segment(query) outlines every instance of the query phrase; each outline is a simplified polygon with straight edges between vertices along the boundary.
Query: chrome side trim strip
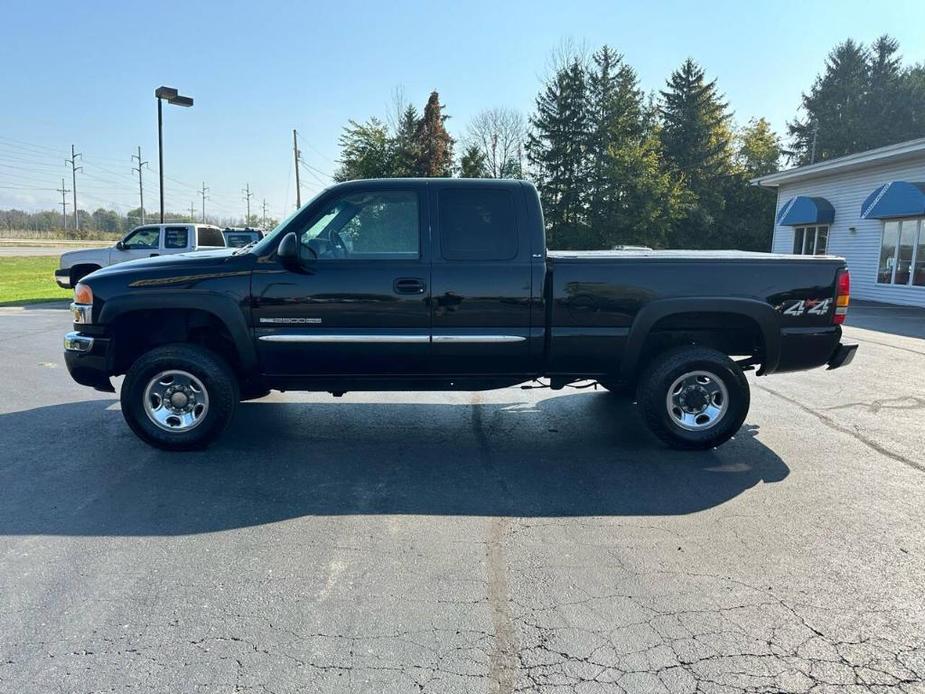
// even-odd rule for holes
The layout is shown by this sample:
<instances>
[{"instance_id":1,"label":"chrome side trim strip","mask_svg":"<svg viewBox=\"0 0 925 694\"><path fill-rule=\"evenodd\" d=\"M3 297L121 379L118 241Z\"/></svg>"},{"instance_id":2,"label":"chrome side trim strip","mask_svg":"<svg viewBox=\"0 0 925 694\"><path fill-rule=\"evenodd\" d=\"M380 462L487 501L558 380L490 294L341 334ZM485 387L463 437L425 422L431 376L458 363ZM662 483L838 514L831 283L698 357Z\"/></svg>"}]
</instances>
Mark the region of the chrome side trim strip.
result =
<instances>
[{"instance_id":1,"label":"chrome side trim strip","mask_svg":"<svg viewBox=\"0 0 925 694\"><path fill-rule=\"evenodd\" d=\"M434 335L432 339L433 343L508 343L521 342L526 340L525 336L505 335Z\"/></svg>"},{"instance_id":2,"label":"chrome side trim strip","mask_svg":"<svg viewBox=\"0 0 925 694\"><path fill-rule=\"evenodd\" d=\"M462 343L473 344L510 343L526 341L526 337L513 335L436 335L432 337L426 335L378 334L280 334L262 335L258 339L265 342L288 343L424 343L432 342L437 343Z\"/></svg>"},{"instance_id":3,"label":"chrome side trim strip","mask_svg":"<svg viewBox=\"0 0 925 694\"><path fill-rule=\"evenodd\" d=\"M426 335L408 335L352 334L274 334L259 336L259 341L285 343L428 343L431 339Z\"/></svg>"}]
</instances>

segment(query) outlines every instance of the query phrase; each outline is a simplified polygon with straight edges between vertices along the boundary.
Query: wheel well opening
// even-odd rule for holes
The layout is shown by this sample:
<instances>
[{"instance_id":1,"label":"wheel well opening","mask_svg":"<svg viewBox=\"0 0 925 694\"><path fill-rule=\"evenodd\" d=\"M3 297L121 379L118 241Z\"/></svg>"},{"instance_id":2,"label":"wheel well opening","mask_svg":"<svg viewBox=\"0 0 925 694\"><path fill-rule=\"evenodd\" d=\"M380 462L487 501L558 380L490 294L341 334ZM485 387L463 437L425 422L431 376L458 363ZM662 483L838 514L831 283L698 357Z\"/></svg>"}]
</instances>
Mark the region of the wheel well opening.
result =
<instances>
[{"instance_id":1,"label":"wheel well opening","mask_svg":"<svg viewBox=\"0 0 925 694\"><path fill-rule=\"evenodd\" d=\"M668 349L686 345L699 345L713 348L732 358L745 358L756 364L763 362L765 349L764 337L758 322L749 316L740 313L722 312L691 312L668 315L658 320L652 327L644 342L638 371L642 370L654 357Z\"/></svg>"},{"instance_id":2,"label":"wheel well opening","mask_svg":"<svg viewBox=\"0 0 925 694\"><path fill-rule=\"evenodd\" d=\"M78 264L71 267L69 271L69 278L71 281L72 285L79 281L83 278L83 277L101 268L98 264L88 263Z\"/></svg>"},{"instance_id":3,"label":"wheel well opening","mask_svg":"<svg viewBox=\"0 0 925 694\"><path fill-rule=\"evenodd\" d=\"M118 317L112 324L111 333L114 339L113 372L118 375L126 372L140 355L155 347L173 343L197 344L223 357L236 373L241 373L241 364L233 337L224 322L215 314L199 309L154 309L129 312Z\"/></svg>"}]
</instances>

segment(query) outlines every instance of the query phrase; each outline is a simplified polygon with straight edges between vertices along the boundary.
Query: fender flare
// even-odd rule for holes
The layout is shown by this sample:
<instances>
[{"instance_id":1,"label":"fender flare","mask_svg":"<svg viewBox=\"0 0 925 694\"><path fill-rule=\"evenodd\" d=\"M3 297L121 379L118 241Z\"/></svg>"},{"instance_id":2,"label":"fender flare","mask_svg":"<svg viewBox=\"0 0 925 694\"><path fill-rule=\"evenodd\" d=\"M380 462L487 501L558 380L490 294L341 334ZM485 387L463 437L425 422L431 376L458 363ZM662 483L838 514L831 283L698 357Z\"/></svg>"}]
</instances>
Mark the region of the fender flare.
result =
<instances>
[{"instance_id":1,"label":"fender flare","mask_svg":"<svg viewBox=\"0 0 925 694\"><path fill-rule=\"evenodd\" d=\"M102 325L109 325L119 317L131 312L151 310L190 309L202 311L213 315L226 327L233 340L242 366L247 373L257 368L257 358L256 351L246 319L241 307L231 297L211 292L199 292L184 290L180 292L160 292L148 295L140 294L118 296L108 300L102 306L98 320Z\"/></svg>"},{"instance_id":2,"label":"fender flare","mask_svg":"<svg viewBox=\"0 0 925 694\"><path fill-rule=\"evenodd\" d=\"M713 313L726 313L742 315L754 320L758 325L762 335L764 358L757 375L773 373L776 369L780 359L781 345L780 321L777 312L769 305L756 299L721 297L687 297L657 300L645 305L637 314L631 326L621 362L620 370L621 380L625 382L631 381L633 375L639 364L646 339L657 322L666 317L679 314L708 312Z\"/></svg>"}]
</instances>

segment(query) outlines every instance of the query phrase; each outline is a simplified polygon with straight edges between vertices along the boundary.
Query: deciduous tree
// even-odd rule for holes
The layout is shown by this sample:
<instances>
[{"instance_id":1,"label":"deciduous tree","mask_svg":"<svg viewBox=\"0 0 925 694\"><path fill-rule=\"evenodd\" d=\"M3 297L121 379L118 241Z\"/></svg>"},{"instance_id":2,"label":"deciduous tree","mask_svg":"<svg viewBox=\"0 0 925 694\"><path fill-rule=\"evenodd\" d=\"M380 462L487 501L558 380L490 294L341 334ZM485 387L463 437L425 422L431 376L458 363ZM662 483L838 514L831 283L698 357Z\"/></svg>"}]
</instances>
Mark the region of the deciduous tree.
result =
<instances>
[{"instance_id":1,"label":"deciduous tree","mask_svg":"<svg viewBox=\"0 0 925 694\"><path fill-rule=\"evenodd\" d=\"M481 111L468 126L466 138L467 149L475 147L483 154L485 176L492 178L523 178L521 159L526 139L526 123L522 114L516 110L497 107Z\"/></svg>"}]
</instances>

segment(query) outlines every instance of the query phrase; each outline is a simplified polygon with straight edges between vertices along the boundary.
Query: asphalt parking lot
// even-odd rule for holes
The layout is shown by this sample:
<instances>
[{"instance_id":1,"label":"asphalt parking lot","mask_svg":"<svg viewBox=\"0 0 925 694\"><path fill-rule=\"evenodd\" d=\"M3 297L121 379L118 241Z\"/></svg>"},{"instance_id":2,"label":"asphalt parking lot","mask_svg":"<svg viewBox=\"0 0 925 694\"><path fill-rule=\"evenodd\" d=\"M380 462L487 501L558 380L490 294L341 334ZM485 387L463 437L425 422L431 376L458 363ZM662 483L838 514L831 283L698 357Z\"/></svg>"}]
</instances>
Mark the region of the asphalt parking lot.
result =
<instances>
[{"instance_id":1,"label":"asphalt parking lot","mask_svg":"<svg viewBox=\"0 0 925 694\"><path fill-rule=\"evenodd\" d=\"M645 432L631 402L594 390L427 393L276 394L241 407L229 434L208 452L170 455L145 447L123 424L116 397L79 387L66 375L60 345L70 317L60 305L0 310L0 689L4 692L694 692L925 692L925 312L877 307L853 308L847 335L862 346L849 368L751 379L753 408L740 435L716 451L691 454L668 450Z\"/></svg>"}]
</instances>

